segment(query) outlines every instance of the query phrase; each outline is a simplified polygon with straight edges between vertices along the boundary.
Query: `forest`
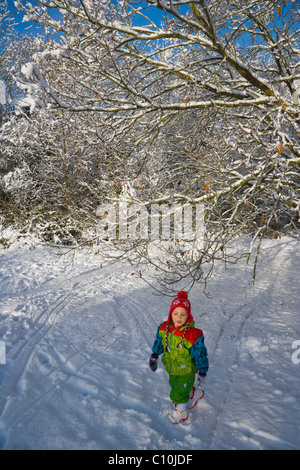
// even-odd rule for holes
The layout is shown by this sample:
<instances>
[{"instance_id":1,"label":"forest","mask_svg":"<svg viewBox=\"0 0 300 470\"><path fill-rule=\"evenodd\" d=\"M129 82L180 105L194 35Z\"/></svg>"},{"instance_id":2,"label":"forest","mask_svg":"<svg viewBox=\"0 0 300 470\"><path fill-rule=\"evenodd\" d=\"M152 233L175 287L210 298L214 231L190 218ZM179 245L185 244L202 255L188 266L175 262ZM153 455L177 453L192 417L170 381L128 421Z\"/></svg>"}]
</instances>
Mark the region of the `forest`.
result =
<instances>
[{"instance_id":1,"label":"forest","mask_svg":"<svg viewBox=\"0 0 300 470\"><path fill-rule=\"evenodd\" d=\"M0 201L1 245L9 246L10 241L5 235L5 228L12 227L22 235L32 233L43 243L74 248L98 242L102 257L126 257L142 277L145 263L153 263L162 289L168 291L179 280L189 279L188 290L194 282L207 282L215 261L233 262L242 257L258 256L262 239L299 234L300 92L300 52L299 3L294 0L145 0L141 1L85 0L18 0L13 3L24 15L24 19L39 27L38 33L19 34L6 0L0 5ZM120 240L117 229L113 239L107 236L99 243L99 226L104 227L111 208L119 207L120 200L151 212L162 207L170 209L171 233L169 240L156 240L157 248L163 251L165 257L154 258L151 251L151 238L144 238L137 227L134 239ZM188 240L175 237L173 209L175 205L185 209L199 205L204 208L204 224L201 228L201 239ZM247 250L232 250L233 242L246 235L250 240ZM137 212L128 217L128 225L138 220ZM118 225L118 216L112 222Z\"/></svg>"}]
</instances>

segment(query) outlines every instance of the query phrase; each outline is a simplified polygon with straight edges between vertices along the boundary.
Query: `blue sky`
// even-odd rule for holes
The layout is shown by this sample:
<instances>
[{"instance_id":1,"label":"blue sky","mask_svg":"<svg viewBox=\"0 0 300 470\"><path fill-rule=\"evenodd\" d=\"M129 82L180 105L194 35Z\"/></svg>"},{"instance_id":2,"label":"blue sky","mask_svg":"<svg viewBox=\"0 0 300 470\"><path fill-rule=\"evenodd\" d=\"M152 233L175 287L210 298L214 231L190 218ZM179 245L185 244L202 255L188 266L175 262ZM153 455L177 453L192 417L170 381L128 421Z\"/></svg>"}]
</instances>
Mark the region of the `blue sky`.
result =
<instances>
[{"instance_id":1,"label":"blue sky","mask_svg":"<svg viewBox=\"0 0 300 470\"><path fill-rule=\"evenodd\" d=\"M28 22L22 23L23 13L18 11L18 10L14 5L14 0L7 0L8 8L12 15L15 19L18 24L15 26L18 31L22 34L29 34L27 35L34 34L35 31L36 33L36 26L35 28L32 22ZM30 25L31 27L32 28L28 29L27 29Z\"/></svg>"},{"instance_id":2,"label":"blue sky","mask_svg":"<svg viewBox=\"0 0 300 470\"><path fill-rule=\"evenodd\" d=\"M37 27L31 22L22 23L23 13L18 10L14 5L14 0L7 0L9 10L19 24L16 27L21 34L29 34L27 35L33 34L37 31ZM152 21L153 21L159 25L162 17L162 13L158 8L152 7L144 12L148 16L151 10L151 17ZM137 2L137 7L142 4ZM140 18L139 21L143 22L143 18ZM31 0L33 4L35 0Z\"/></svg>"}]
</instances>

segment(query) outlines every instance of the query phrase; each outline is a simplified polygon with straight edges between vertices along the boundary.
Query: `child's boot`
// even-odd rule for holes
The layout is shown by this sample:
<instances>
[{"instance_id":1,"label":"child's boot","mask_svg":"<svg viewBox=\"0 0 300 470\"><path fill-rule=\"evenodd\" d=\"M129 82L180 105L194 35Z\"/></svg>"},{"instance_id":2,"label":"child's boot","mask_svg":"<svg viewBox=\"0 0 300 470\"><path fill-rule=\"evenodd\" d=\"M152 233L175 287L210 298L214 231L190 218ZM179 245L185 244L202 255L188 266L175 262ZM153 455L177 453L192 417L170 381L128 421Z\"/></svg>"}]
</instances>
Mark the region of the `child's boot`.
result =
<instances>
[{"instance_id":1,"label":"child's boot","mask_svg":"<svg viewBox=\"0 0 300 470\"><path fill-rule=\"evenodd\" d=\"M192 391L190 395L190 400L188 404L188 408L191 409L195 407L200 399L203 398L204 394L204 390L197 388L193 387Z\"/></svg>"},{"instance_id":2,"label":"child's boot","mask_svg":"<svg viewBox=\"0 0 300 470\"><path fill-rule=\"evenodd\" d=\"M178 424L179 423L187 420L189 415L189 412L187 407L186 404L177 404L173 403L174 406L172 410L168 413L168 417L170 421L174 424Z\"/></svg>"}]
</instances>

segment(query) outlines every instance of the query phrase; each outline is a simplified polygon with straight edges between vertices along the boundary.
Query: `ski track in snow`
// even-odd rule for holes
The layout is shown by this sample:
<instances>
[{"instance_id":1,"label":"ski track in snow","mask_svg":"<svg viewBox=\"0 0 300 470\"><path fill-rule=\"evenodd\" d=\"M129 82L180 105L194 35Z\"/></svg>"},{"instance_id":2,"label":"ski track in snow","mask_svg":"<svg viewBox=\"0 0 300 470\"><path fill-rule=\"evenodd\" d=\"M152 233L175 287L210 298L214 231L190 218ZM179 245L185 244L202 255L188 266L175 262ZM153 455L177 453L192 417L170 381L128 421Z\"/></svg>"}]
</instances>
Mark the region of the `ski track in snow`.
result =
<instances>
[{"instance_id":1,"label":"ski track in snow","mask_svg":"<svg viewBox=\"0 0 300 470\"><path fill-rule=\"evenodd\" d=\"M210 364L204 397L192 411L190 419L176 427L164 417L170 405L168 378L161 365L155 373L149 370L148 362L157 327L168 315L171 298L155 296L143 282L132 275L132 267L120 263L100 269L98 257L84 252L77 253L72 264L45 247L30 249L23 246L14 246L7 250L0 250L0 278L1 286L0 337L6 344L6 364L0 366L0 449L147 449L162 450L225 449L296 449L300 447L299 376L300 366L292 363L292 342L300 338L299 319L299 293L298 282L300 273L299 240L285 238L281 240L266 242L262 250L255 286L251 282L252 270L241 263L227 267L217 266L209 285L210 297L203 294L201 286L189 293L196 325L204 331Z\"/></svg>"}]
</instances>

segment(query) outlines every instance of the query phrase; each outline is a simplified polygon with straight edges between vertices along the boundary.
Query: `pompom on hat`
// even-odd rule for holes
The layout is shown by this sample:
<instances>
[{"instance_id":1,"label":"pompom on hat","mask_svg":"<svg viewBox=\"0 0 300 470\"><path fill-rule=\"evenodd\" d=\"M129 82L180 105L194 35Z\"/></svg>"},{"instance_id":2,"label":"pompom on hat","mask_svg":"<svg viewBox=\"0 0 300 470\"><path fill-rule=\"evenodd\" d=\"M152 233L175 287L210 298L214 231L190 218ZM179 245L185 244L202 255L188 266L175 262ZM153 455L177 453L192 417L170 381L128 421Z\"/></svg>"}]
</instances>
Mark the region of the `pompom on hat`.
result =
<instances>
[{"instance_id":1,"label":"pompom on hat","mask_svg":"<svg viewBox=\"0 0 300 470\"><path fill-rule=\"evenodd\" d=\"M172 301L169 314L168 323L171 319L171 315L174 310L178 307L184 308L187 311L188 315L188 322L192 321L193 319L192 315L191 314L191 304L189 300L188 299L188 294L184 291L179 291L176 298Z\"/></svg>"}]
</instances>

